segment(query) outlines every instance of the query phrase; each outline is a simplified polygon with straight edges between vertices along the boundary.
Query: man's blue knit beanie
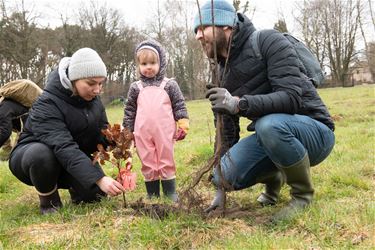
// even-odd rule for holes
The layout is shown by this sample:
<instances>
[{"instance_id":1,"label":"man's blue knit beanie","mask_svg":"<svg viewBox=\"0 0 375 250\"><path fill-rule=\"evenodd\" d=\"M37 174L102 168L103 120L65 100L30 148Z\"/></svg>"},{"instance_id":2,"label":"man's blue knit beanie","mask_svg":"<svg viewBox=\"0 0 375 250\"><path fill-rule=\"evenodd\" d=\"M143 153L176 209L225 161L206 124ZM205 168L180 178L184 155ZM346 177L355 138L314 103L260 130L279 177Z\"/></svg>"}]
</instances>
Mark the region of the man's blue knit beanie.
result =
<instances>
[{"instance_id":1,"label":"man's blue knit beanie","mask_svg":"<svg viewBox=\"0 0 375 250\"><path fill-rule=\"evenodd\" d=\"M229 3L225 0L213 0L214 16L214 22L215 26L228 26L233 27L237 20L236 10L234 9L233 5ZM201 24L204 26L212 26L212 13L211 0L209 0L204 4L202 5L200 10L201 14L201 22L199 12L196 15L194 19L194 31L196 34L198 28Z\"/></svg>"}]
</instances>

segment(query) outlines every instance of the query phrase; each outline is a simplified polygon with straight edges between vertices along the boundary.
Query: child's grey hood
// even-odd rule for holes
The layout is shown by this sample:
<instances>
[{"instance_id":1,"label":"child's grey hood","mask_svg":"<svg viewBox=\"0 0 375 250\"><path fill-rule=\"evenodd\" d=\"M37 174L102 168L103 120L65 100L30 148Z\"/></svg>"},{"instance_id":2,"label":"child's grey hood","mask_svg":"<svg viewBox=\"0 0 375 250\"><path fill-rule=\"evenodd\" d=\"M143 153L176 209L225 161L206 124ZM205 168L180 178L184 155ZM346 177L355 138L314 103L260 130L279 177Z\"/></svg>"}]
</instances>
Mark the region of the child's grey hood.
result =
<instances>
[{"instance_id":1,"label":"child's grey hood","mask_svg":"<svg viewBox=\"0 0 375 250\"><path fill-rule=\"evenodd\" d=\"M149 46L154 48L158 51L159 55L160 65L160 69L157 75L153 78L148 78L140 74L140 78L143 82L147 83L152 82L158 81L156 82L161 82L163 79L165 75L167 66L167 61L166 54L164 49L160 43L152 39L149 39L142 42L136 47L135 54L138 52L141 47L145 46Z\"/></svg>"}]
</instances>

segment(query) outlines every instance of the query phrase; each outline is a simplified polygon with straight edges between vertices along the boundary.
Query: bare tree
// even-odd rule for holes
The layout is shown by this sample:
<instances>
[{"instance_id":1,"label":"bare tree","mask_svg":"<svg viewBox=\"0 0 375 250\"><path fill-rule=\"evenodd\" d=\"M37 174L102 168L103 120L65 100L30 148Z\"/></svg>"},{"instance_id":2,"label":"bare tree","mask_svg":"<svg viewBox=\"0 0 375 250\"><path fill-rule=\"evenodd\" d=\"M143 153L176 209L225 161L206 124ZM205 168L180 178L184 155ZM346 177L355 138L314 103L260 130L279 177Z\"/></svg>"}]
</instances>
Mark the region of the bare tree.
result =
<instances>
[{"instance_id":1,"label":"bare tree","mask_svg":"<svg viewBox=\"0 0 375 250\"><path fill-rule=\"evenodd\" d=\"M22 0L20 8L8 15L6 14L8 13L4 2L2 2L2 14L3 14L0 25L0 53L2 61L1 68L6 71L6 75L2 75L2 79L5 81L9 81L18 78L27 78L37 82L41 79L35 79L35 65L42 58L38 56L40 48L39 47L40 42L38 41L36 33L37 29L35 21L36 17L35 13L26 10Z\"/></svg>"},{"instance_id":2,"label":"bare tree","mask_svg":"<svg viewBox=\"0 0 375 250\"><path fill-rule=\"evenodd\" d=\"M349 68L356 56L355 45L357 41L361 10L356 7L360 0L349 0L345 1L335 0L313 0L311 1L304 1L300 8L301 12L300 23L306 43L310 46L323 65L323 61L327 57L328 64L333 80L343 85L347 80L349 73Z\"/></svg>"},{"instance_id":3,"label":"bare tree","mask_svg":"<svg viewBox=\"0 0 375 250\"><path fill-rule=\"evenodd\" d=\"M61 15L62 26L55 29L57 34L56 35L60 38L58 39L62 49L61 54L65 56L72 56L73 53L80 48L81 48L84 41L88 36L88 31L81 27L81 26L74 24L70 24L68 23L68 19L65 18Z\"/></svg>"},{"instance_id":4,"label":"bare tree","mask_svg":"<svg viewBox=\"0 0 375 250\"><path fill-rule=\"evenodd\" d=\"M172 19L173 14L166 11L170 8L167 3L162 4L160 0L156 0L156 7L152 12L150 16L146 22L147 24L146 34L147 33L152 37L159 41L162 45L165 41L166 37L166 30L168 26L168 22Z\"/></svg>"},{"instance_id":5,"label":"bare tree","mask_svg":"<svg viewBox=\"0 0 375 250\"><path fill-rule=\"evenodd\" d=\"M117 9L107 8L106 4L100 4L96 1L92 1L86 6L82 6L79 12L80 22L81 28L89 31L87 37L83 37L84 41L83 45L93 48L100 54L107 67L108 75L108 80L114 80L115 74L115 67L117 63L113 59L112 55L116 55L117 46L121 36L121 27L125 26L122 20L122 17Z\"/></svg>"},{"instance_id":6,"label":"bare tree","mask_svg":"<svg viewBox=\"0 0 375 250\"><path fill-rule=\"evenodd\" d=\"M207 82L205 69L207 69L207 61L201 51L200 45L195 39L195 35L191 26L192 24L190 19L192 14L196 12L196 5L194 1L175 1L169 0L158 6L148 22L146 33L160 42L165 47L168 58L168 64L167 73L168 77L173 77L177 80L184 95L188 99L194 99L203 97L205 83Z\"/></svg>"},{"instance_id":7,"label":"bare tree","mask_svg":"<svg viewBox=\"0 0 375 250\"><path fill-rule=\"evenodd\" d=\"M108 84L105 85L104 94L102 99L105 104L121 96L125 96L129 83L135 78L134 53L134 49L141 36L137 30L127 27L120 12L116 9L110 8L105 4L101 4L95 1L91 1L89 5L83 6L79 11L79 15L80 29L88 33L82 37L81 46L87 46L93 48L99 53L107 67L108 77Z\"/></svg>"},{"instance_id":8,"label":"bare tree","mask_svg":"<svg viewBox=\"0 0 375 250\"><path fill-rule=\"evenodd\" d=\"M367 55L368 63L373 80L375 80L375 42L372 42L368 43L366 54Z\"/></svg>"},{"instance_id":9,"label":"bare tree","mask_svg":"<svg viewBox=\"0 0 375 250\"><path fill-rule=\"evenodd\" d=\"M356 6L359 13L363 13L366 15L360 15L359 18L359 25L361 33L365 48L365 52L364 54L372 76L372 79L375 79L375 65L373 61L373 57L375 57L370 53L374 53L372 49L371 51L370 45L371 45L368 41L367 35L368 35L366 27L366 18L367 16L365 11L366 7L367 7L365 2L361 2L359 1ZM375 30L375 23L372 11L371 1L369 1L368 4L369 9L367 10L370 12L370 16L372 20L372 25Z\"/></svg>"},{"instance_id":10,"label":"bare tree","mask_svg":"<svg viewBox=\"0 0 375 250\"><path fill-rule=\"evenodd\" d=\"M172 25L177 32L170 32L175 35L175 40L178 41L177 52L175 55L179 60L175 60L181 64L175 66L179 73L175 75L178 76L181 82L184 86L185 94L189 99L195 99L204 97L205 88L210 76L209 70L210 66L207 58L204 54L201 46L198 41L195 40L195 35L190 18L192 14L197 12L197 6L195 2L185 1L184 5L180 5L176 12L182 19L178 21L181 25ZM173 21L177 21L174 17ZM177 31L181 29L181 33Z\"/></svg>"},{"instance_id":11,"label":"bare tree","mask_svg":"<svg viewBox=\"0 0 375 250\"><path fill-rule=\"evenodd\" d=\"M279 31L282 32L288 32L287 23L286 25L285 19L279 19L277 23L275 23L274 28L274 29Z\"/></svg>"},{"instance_id":12,"label":"bare tree","mask_svg":"<svg viewBox=\"0 0 375 250\"><path fill-rule=\"evenodd\" d=\"M329 66L329 61L327 61L326 45L326 41L325 30L321 27L323 27L323 21L321 17L321 13L323 12L323 8L324 0L317 0L315 1L304 1L302 5L297 5L300 15L295 18L295 20L300 27L302 32L303 39L306 44L319 60L321 68L325 69L325 66Z\"/></svg>"},{"instance_id":13,"label":"bare tree","mask_svg":"<svg viewBox=\"0 0 375 250\"><path fill-rule=\"evenodd\" d=\"M372 27L373 27L375 33L375 18L374 11L372 7L372 1L374 0L368 0L369 9L372 23Z\"/></svg>"},{"instance_id":14,"label":"bare tree","mask_svg":"<svg viewBox=\"0 0 375 250\"><path fill-rule=\"evenodd\" d=\"M250 1L248 0L246 0L244 4L241 3L241 0L233 0L233 5L236 10L242 13L247 15L252 18L253 17L256 10L256 8L254 7L250 7Z\"/></svg>"},{"instance_id":15,"label":"bare tree","mask_svg":"<svg viewBox=\"0 0 375 250\"><path fill-rule=\"evenodd\" d=\"M326 2L323 14L323 22L326 33L327 41L327 47L328 57L330 61L330 67L334 81L336 80L344 85L347 80L347 75L348 77L350 64L355 59L355 45L359 23L360 12L358 14L354 0L342 1L332 0Z\"/></svg>"}]
</instances>

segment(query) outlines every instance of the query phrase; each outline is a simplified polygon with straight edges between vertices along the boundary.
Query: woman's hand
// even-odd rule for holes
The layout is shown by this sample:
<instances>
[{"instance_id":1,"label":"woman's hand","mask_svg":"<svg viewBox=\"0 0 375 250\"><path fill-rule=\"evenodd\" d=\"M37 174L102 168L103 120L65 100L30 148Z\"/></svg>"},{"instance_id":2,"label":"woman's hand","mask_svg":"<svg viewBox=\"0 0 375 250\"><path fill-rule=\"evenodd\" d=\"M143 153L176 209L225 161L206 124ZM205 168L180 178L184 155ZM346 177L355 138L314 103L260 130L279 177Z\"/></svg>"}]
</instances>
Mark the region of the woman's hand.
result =
<instances>
[{"instance_id":1,"label":"woman's hand","mask_svg":"<svg viewBox=\"0 0 375 250\"><path fill-rule=\"evenodd\" d=\"M96 182L96 183L103 192L110 196L116 196L124 192L125 192L125 190L121 184L115 180L110 177L106 176L104 176Z\"/></svg>"}]
</instances>

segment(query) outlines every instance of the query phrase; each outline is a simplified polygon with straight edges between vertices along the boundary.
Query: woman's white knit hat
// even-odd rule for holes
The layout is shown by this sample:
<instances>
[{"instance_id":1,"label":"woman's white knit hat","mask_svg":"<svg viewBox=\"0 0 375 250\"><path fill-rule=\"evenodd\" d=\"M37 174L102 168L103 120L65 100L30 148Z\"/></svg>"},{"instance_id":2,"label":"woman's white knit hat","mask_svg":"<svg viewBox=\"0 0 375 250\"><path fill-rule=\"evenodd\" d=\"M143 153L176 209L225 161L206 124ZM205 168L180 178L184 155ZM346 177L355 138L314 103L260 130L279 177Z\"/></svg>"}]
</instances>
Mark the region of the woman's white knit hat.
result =
<instances>
[{"instance_id":1,"label":"woman's white knit hat","mask_svg":"<svg viewBox=\"0 0 375 250\"><path fill-rule=\"evenodd\" d=\"M71 58L68 69L68 77L70 81L87 78L94 77L107 77L107 72L106 67L104 63L97 52L90 48L81 48L74 53Z\"/></svg>"}]
</instances>

